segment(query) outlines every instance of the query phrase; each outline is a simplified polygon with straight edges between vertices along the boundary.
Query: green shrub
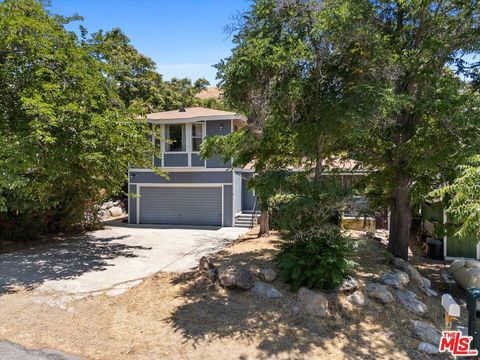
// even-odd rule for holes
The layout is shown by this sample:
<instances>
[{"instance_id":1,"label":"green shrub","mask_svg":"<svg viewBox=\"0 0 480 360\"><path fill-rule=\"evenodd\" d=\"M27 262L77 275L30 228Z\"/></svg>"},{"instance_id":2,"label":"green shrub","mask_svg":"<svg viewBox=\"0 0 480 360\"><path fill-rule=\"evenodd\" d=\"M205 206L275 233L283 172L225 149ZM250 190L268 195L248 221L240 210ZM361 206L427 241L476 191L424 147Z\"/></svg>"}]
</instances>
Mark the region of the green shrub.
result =
<instances>
[{"instance_id":1,"label":"green shrub","mask_svg":"<svg viewBox=\"0 0 480 360\"><path fill-rule=\"evenodd\" d=\"M281 245L280 250L276 257L276 261L280 276L283 281L291 285L292 290L295 291L304 286L310 288L327 289L332 289L343 281L348 274L349 270L356 264L351 260L347 258L352 254L353 247L353 243L347 238L342 235L340 231L327 233L317 228L314 228L298 234L290 241L287 244Z\"/></svg>"},{"instance_id":2,"label":"green shrub","mask_svg":"<svg viewBox=\"0 0 480 360\"><path fill-rule=\"evenodd\" d=\"M334 184L314 184L307 182L296 188L301 190L293 194L284 194L273 197L270 202L272 224L288 242L280 246L280 251L276 257L279 274L283 281L289 284L294 291L303 286L310 288L331 289L341 283L355 264L349 257L352 253L354 243L342 233L340 225L341 212L347 204L345 192L336 188Z\"/></svg>"}]
</instances>

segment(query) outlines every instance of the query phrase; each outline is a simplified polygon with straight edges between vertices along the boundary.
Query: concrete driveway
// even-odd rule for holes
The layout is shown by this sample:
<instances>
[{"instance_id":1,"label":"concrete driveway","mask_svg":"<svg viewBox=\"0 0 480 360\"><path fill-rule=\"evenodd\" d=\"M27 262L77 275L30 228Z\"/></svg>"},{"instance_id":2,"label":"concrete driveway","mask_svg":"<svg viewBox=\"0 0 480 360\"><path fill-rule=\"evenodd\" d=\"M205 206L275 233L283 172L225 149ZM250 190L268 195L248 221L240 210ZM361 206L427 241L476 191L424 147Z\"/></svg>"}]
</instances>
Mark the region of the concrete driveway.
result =
<instances>
[{"instance_id":1,"label":"concrete driveway","mask_svg":"<svg viewBox=\"0 0 480 360\"><path fill-rule=\"evenodd\" d=\"M218 251L247 230L240 228L222 228L218 229L202 227L188 228L145 227L125 224L117 221L103 229L76 238L72 238L43 246L35 246L30 249L0 255L0 294L14 288L23 287L46 291L60 292L82 296L99 294L104 292L108 295L118 295L130 287L140 283L142 279L159 271L172 272L186 272L196 267L201 256Z\"/></svg>"},{"instance_id":2,"label":"concrete driveway","mask_svg":"<svg viewBox=\"0 0 480 360\"><path fill-rule=\"evenodd\" d=\"M15 344L8 341L0 341L0 359L9 360L85 360L79 357L65 354L59 351L46 349L37 350L33 349L28 349L18 344Z\"/></svg>"}]
</instances>

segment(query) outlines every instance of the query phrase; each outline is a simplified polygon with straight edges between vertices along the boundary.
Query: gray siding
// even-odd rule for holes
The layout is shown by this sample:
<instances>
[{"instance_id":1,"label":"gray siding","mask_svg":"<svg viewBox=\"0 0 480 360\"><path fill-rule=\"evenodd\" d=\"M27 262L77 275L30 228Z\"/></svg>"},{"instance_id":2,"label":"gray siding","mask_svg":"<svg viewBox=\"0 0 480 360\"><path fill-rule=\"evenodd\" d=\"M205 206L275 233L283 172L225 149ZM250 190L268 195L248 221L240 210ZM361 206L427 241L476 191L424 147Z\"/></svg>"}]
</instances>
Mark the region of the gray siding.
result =
<instances>
[{"instance_id":1,"label":"gray siding","mask_svg":"<svg viewBox=\"0 0 480 360\"><path fill-rule=\"evenodd\" d=\"M236 214L242 211L242 173L238 172L234 172L233 176L234 176L233 186L234 186L233 202L234 202L233 210L234 214Z\"/></svg>"},{"instance_id":2,"label":"gray siding","mask_svg":"<svg viewBox=\"0 0 480 360\"><path fill-rule=\"evenodd\" d=\"M177 154L169 153L167 154L163 154L164 160L164 167L187 167L188 165L188 154Z\"/></svg>"},{"instance_id":3,"label":"gray siding","mask_svg":"<svg viewBox=\"0 0 480 360\"><path fill-rule=\"evenodd\" d=\"M207 121L206 136L224 135L228 135L231 131L231 120L216 120L214 121ZM213 156L213 157L207 160L207 168L228 168L231 166L230 161L226 163L222 161L221 157L217 156Z\"/></svg>"},{"instance_id":4,"label":"gray siding","mask_svg":"<svg viewBox=\"0 0 480 360\"><path fill-rule=\"evenodd\" d=\"M222 226L222 187L140 187L140 223L145 224L188 225L211 225Z\"/></svg>"},{"instance_id":5,"label":"gray siding","mask_svg":"<svg viewBox=\"0 0 480 360\"><path fill-rule=\"evenodd\" d=\"M231 185L224 185L224 207L223 222L224 220L223 226L229 227L233 226L232 221L232 214L233 186Z\"/></svg>"},{"instance_id":6,"label":"gray siding","mask_svg":"<svg viewBox=\"0 0 480 360\"><path fill-rule=\"evenodd\" d=\"M252 173L245 173L243 174L242 185L242 210L253 210L255 203L255 197L252 191L249 190L247 186L248 180L252 175ZM257 211L259 207L257 203L256 209Z\"/></svg>"},{"instance_id":7,"label":"gray siding","mask_svg":"<svg viewBox=\"0 0 480 360\"><path fill-rule=\"evenodd\" d=\"M128 200L128 220L130 224L136 224L137 222L137 216L136 218L137 210L137 198L135 197L129 197ZM129 189L129 193L136 194L137 190L137 185L130 185Z\"/></svg>"},{"instance_id":8,"label":"gray siding","mask_svg":"<svg viewBox=\"0 0 480 360\"><path fill-rule=\"evenodd\" d=\"M205 160L201 159L199 155L199 154L192 153L191 156L191 166L194 167L204 167L205 165Z\"/></svg>"},{"instance_id":9,"label":"gray siding","mask_svg":"<svg viewBox=\"0 0 480 360\"><path fill-rule=\"evenodd\" d=\"M214 155L214 156L208 159L207 160L207 168L230 168L231 164L230 160L225 163L220 156Z\"/></svg>"},{"instance_id":10,"label":"gray siding","mask_svg":"<svg viewBox=\"0 0 480 360\"><path fill-rule=\"evenodd\" d=\"M215 171L209 172L205 171L199 172L168 172L170 179L168 180L152 172L138 172L132 171L130 174L130 183L232 183L232 171Z\"/></svg>"},{"instance_id":11,"label":"gray siding","mask_svg":"<svg viewBox=\"0 0 480 360\"><path fill-rule=\"evenodd\" d=\"M154 166L159 167L163 166L162 165L162 163L161 158L160 158L156 156L154 158Z\"/></svg>"}]
</instances>

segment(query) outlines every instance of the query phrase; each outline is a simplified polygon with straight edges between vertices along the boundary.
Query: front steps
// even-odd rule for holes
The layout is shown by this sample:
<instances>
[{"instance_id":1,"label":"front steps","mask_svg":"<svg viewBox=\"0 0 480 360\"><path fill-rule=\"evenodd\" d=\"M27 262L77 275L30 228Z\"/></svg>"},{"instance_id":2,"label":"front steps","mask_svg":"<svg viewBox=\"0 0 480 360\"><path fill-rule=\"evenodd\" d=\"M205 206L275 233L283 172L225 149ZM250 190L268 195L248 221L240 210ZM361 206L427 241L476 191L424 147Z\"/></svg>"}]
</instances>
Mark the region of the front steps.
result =
<instances>
[{"instance_id":1,"label":"front steps","mask_svg":"<svg viewBox=\"0 0 480 360\"><path fill-rule=\"evenodd\" d=\"M260 212L254 212L250 210L245 210L240 214L235 217L235 222L234 226L237 227L250 228L256 225L257 224L257 220L260 215ZM252 218L253 216L253 220L252 222Z\"/></svg>"}]
</instances>

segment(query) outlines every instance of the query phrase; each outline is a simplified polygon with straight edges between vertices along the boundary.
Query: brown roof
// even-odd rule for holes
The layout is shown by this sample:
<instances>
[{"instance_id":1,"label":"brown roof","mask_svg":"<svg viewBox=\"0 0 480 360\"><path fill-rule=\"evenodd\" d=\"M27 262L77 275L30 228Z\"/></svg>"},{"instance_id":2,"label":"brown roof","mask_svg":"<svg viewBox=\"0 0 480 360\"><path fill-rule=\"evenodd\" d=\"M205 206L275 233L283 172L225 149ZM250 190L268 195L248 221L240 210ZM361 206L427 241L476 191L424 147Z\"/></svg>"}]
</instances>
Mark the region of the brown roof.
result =
<instances>
[{"instance_id":1,"label":"brown roof","mask_svg":"<svg viewBox=\"0 0 480 360\"><path fill-rule=\"evenodd\" d=\"M197 94L196 97L203 100L206 99L212 98L219 99L221 96L221 90L216 87L209 87Z\"/></svg>"},{"instance_id":2,"label":"brown roof","mask_svg":"<svg viewBox=\"0 0 480 360\"><path fill-rule=\"evenodd\" d=\"M150 120L166 121L187 120L195 121L206 120L226 120L237 119L246 120L245 117L237 113L213 109L204 108L200 107L193 107L189 108L185 108L184 111L177 110L169 111L147 114L147 119Z\"/></svg>"}]
</instances>

